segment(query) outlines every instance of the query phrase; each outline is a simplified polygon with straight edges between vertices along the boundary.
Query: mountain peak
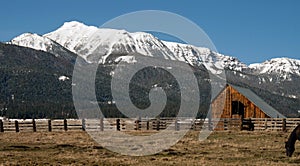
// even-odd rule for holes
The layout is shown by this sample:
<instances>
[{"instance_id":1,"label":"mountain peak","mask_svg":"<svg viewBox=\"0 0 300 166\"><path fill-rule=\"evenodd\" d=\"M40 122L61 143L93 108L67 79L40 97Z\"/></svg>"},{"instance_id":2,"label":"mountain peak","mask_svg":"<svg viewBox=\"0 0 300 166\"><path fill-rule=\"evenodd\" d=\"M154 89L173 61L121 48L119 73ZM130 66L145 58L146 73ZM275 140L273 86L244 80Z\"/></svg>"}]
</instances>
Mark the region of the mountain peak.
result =
<instances>
[{"instance_id":1,"label":"mountain peak","mask_svg":"<svg viewBox=\"0 0 300 166\"><path fill-rule=\"evenodd\" d=\"M289 78L291 74L300 75L300 60L283 57L281 58L274 58L266 61L262 63L258 63L249 65L249 68L256 72L260 74L278 74L282 77L285 78Z\"/></svg>"},{"instance_id":2,"label":"mountain peak","mask_svg":"<svg viewBox=\"0 0 300 166\"><path fill-rule=\"evenodd\" d=\"M52 48L53 45L57 45L55 42L48 38L34 33L25 33L18 36L16 37L9 42L6 43L10 44L14 44L20 46L32 48L37 50L48 51Z\"/></svg>"},{"instance_id":3,"label":"mountain peak","mask_svg":"<svg viewBox=\"0 0 300 166\"><path fill-rule=\"evenodd\" d=\"M68 21L70 22L66 22L62 25L65 26L69 26L73 27L78 26L87 26L81 22L77 21Z\"/></svg>"},{"instance_id":4,"label":"mountain peak","mask_svg":"<svg viewBox=\"0 0 300 166\"><path fill-rule=\"evenodd\" d=\"M11 43L13 41L17 41L21 39L30 39L28 38L35 39L40 39L40 41L43 37L35 33L31 33L28 32L24 33L18 36L11 40Z\"/></svg>"},{"instance_id":5,"label":"mountain peak","mask_svg":"<svg viewBox=\"0 0 300 166\"><path fill-rule=\"evenodd\" d=\"M66 22L59 28L56 30L66 30L79 29L83 29L81 30L86 29L98 29L98 28L94 26L90 26L86 25L83 23L76 21L69 21L71 22Z\"/></svg>"},{"instance_id":6,"label":"mountain peak","mask_svg":"<svg viewBox=\"0 0 300 166\"><path fill-rule=\"evenodd\" d=\"M284 57L280 57L282 58L274 58L267 61L266 62L268 62L268 61L274 63L290 64L293 63L300 63L300 60L290 58Z\"/></svg>"}]
</instances>

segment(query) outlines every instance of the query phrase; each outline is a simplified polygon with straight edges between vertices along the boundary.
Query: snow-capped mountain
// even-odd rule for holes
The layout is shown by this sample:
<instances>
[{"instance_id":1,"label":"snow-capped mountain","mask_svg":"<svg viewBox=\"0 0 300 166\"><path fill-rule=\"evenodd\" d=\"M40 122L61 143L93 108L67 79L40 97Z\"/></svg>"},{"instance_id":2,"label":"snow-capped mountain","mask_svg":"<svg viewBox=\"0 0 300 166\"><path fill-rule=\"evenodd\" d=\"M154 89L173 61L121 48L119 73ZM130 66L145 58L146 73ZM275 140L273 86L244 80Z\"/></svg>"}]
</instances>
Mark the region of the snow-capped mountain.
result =
<instances>
[{"instance_id":1,"label":"snow-capped mountain","mask_svg":"<svg viewBox=\"0 0 300 166\"><path fill-rule=\"evenodd\" d=\"M277 75L282 78L285 79L290 79L292 75L296 75L300 76L300 60L293 59L287 58L273 58L275 59L268 60L262 63L258 64L253 64L249 65L249 68L256 74L260 74Z\"/></svg>"},{"instance_id":2,"label":"snow-capped mountain","mask_svg":"<svg viewBox=\"0 0 300 166\"><path fill-rule=\"evenodd\" d=\"M20 46L32 48L37 50L41 50L47 52L48 52L52 49L53 45L57 45L55 42L50 39L46 37L43 37L37 34L27 33L25 33L13 39L9 42L7 43L18 45Z\"/></svg>"},{"instance_id":3,"label":"snow-capped mountain","mask_svg":"<svg viewBox=\"0 0 300 166\"><path fill-rule=\"evenodd\" d=\"M25 33L21 35L17 37L16 37L9 42L6 43L11 44L12 44L25 47L32 48L36 50L39 50L51 53L55 55L55 56L59 56L68 52L68 50L59 44L52 40L44 36L41 36L37 34L29 33Z\"/></svg>"},{"instance_id":4,"label":"snow-capped mountain","mask_svg":"<svg viewBox=\"0 0 300 166\"><path fill-rule=\"evenodd\" d=\"M150 34L141 32L131 33L124 30L109 29L105 29L99 28L92 26L87 26L83 24L78 22L72 21L73 22L68 22L58 29L50 33L43 35L57 42L71 51L81 56L85 59L90 62L98 63L105 63L109 55L113 53L123 54L135 52L150 56L157 57L163 57L166 59L174 59L171 52L166 48L162 42Z\"/></svg>"},{"instance_id":5,"label":"snow-capped mountain","mask_svg":"<svg viewBox=\"0 0 300 166\"><path fill-rule=\"evenodd\" d=\"M78 54L88 61L93 62L106 63L109 55L113 53L123 54L132 53L139 53L147 56L164 58L165 59L182 61L194 66L197 65L204 64L208 69L215 70L214 67L220 68L227 67L231 69L240 70L247 67L247 66L235 58L229 56L225 56L214 52L206 48L201 48L186 44L170 42L160 40L149 33L141 32L130 33L124 30L108 29L99 28L92 26L87 26L81 23L74 21L65 23L58 29L43 36L47 37L57 42L71 51ZM125 58L127 62L129 58Z\"/></svg>"},{"instance_id":6,"label":"snow-capped mountain","mask_svg":"<svg viewBox=\"0 0 300 166\"><path fill-rule=\"evenodd\" d=\"M220 68L227 68L231 70L241 71L246 68L247 68L247 65L243 63L236 58L235 57L227 56L214 52L207 48L197 47L188 44L184 44L172 42L163 41L163 42L171 51L174 55L176 57L178 57L178 59L182 58L181 61L186 61L190 64L203 64L209 69L210 69L214 66Z\"/></svg>"},{"instance_id":7,"label":"snow-capped mountain","mask_svg":"<svg viewBox=\"0 0 300 166\"><path fill-rule=\"evenodd\" d=\"M300 76L299 65L300 64L299 60L284 58L278 58L267 61L260 64L252 64L248 66L240 61L236 58L230 56L226 56L212 51L206 48L197 47L192 45L163 41L148 33L142 32L137 32L131 33L124 30L98 28L94 26L88 26L82 23L74 21L64 23L61 27L54 31L41 36L36 34L26 33L19 36L11 40L9 43L17 45L45 51L59 55L57 52L57 48L64 49L64 48L84 58L86 61L94 63L108 63L112 61L118 61L122 60L130 63L135 62L134 57L125 57L129 53L139 53L148 56L180 61L185 62L193 66L198 66L202 64L210 71L215 71L216 68L225 68L236 71L254 74L275 74L284 79L290 79L291 74ZM112 54L116 54L125 55L114 59L108 57Z\"/></svg>"},{"instance_id":8,"label":"snow-capped mountain","mask_svg":"<svg viewBox=\"0 0 300 166\"><path fill-rule=\"evenodd\" d=\"M39 50L47 52L52 52L55 46L56 47L61 47L59 44L48 38L43 36L38 35L38 34L29 33L25 33L21 35L17 37L16 37L9 42L7 43L20 46L32 48L36 50Z\"/></svg>"}]
</instances>

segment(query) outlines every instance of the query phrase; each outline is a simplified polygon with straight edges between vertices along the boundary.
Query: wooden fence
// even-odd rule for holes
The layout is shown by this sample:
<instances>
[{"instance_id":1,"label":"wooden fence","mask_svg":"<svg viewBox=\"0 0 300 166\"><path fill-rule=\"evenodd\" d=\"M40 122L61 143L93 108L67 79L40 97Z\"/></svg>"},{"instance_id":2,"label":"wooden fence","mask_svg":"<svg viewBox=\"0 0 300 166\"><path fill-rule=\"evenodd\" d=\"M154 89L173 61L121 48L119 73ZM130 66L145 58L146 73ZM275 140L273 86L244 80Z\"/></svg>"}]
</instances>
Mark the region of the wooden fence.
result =
<instances>
[{"instance_id":1,"label":"wooden fence","mask_svg":"<svg viewBox=\"0 0 300 166\"><path fill-rule=\"evenodd\" d=\"M300 124L300 118L289 118L285 119L281 118L252 118L251 120L254 125L254 129L257 130L263 130L280 131L289 131L293 130L296 126Z\"/></svg>"},{"instance_id":2,"label":"wooden fence","mask_svg":"<svg viewBox=\"0 0 300 166\"><path fill-rule=\"evenodd\" d=\"M121 118L102 118L100 119L78 119L42 120L38 119L26 120L0 120L0 132L26 132L49 131L47 132L56 131L70 131L74 130L101 131L122 131L141 130L139 131L148 130L165 130L165 129L178 131L179 130L194 130L198 131L204 128L211 130L251 130L260 131L264 130L279 131L288 131L294 129L300 122L300 118L290 118L286 119L278 118L268 118L262 119L258 118L246 119L203 119L181 118L142 119L142 118L137 119Z\"/></svg>"},{"instance_id":3,"label":"wooden fence","mask_svg":"<svg viewBox=\"0 0 300 166\"><path fill-rule=\"evenodd\" d=\"M0 132L25 132L34 131L32 132L41 131L50 131L48 132L54 131L58 131L77 130L82 130L82 121L80 120L74 119L50 120L37 120L34 119L30 120L0 120Z\"/></svg>"}]
</instances>

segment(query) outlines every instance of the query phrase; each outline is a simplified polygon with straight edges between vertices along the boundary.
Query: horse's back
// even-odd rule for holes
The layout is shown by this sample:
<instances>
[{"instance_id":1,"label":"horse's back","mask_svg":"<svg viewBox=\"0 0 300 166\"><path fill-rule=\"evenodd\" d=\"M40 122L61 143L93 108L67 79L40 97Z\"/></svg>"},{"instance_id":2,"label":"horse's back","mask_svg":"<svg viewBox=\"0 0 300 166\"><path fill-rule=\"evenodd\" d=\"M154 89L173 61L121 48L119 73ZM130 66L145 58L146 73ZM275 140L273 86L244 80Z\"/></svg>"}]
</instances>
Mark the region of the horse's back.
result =
<instances>
[{"instance_id":1,"label":"horse's back","mask_svg":"<svg viewBox=\"0 0 300 166\"><path fill-rule=\"evenodd\" d=\"M298 140L300 140L300 123L294 130L294 131L296 135Z\"/></svg>"}]
</instances>

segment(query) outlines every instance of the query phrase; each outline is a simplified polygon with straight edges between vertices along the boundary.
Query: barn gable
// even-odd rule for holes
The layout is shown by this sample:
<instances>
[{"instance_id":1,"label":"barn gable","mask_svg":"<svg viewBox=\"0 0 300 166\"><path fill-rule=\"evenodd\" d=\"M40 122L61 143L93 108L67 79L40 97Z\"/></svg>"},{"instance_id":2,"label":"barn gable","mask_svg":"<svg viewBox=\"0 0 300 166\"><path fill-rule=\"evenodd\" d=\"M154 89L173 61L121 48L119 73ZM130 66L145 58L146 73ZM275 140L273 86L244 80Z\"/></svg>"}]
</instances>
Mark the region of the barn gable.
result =
<instances>
[{"instance_id":1,"label":"barn gable","mask_svg":"<svg viewBox=\"0 0 300 166\"><path fill-rule=\"evenodd\" d=\"M213 101L212 104L212 117L215 118L221 117L219 118L285 118L285 116L280 113L268 104L262 99L249 89L229 84L228 84Z\"/></svg>"},{"instance_id":2,"label":"barn gable","mask_svg":"<svg viewBox=\"0 0 300 166\"><path fill-rule=\"evenodd\" d=\"M285 116L278 112L278 111L268 104L262 99L249 89L244 88L237 86L229 84L229 86L233 87L233 88L239 92L247 98L254 104L258 107L267 115L271 118L286 118Z\"/></svg>"}]
</instances>

